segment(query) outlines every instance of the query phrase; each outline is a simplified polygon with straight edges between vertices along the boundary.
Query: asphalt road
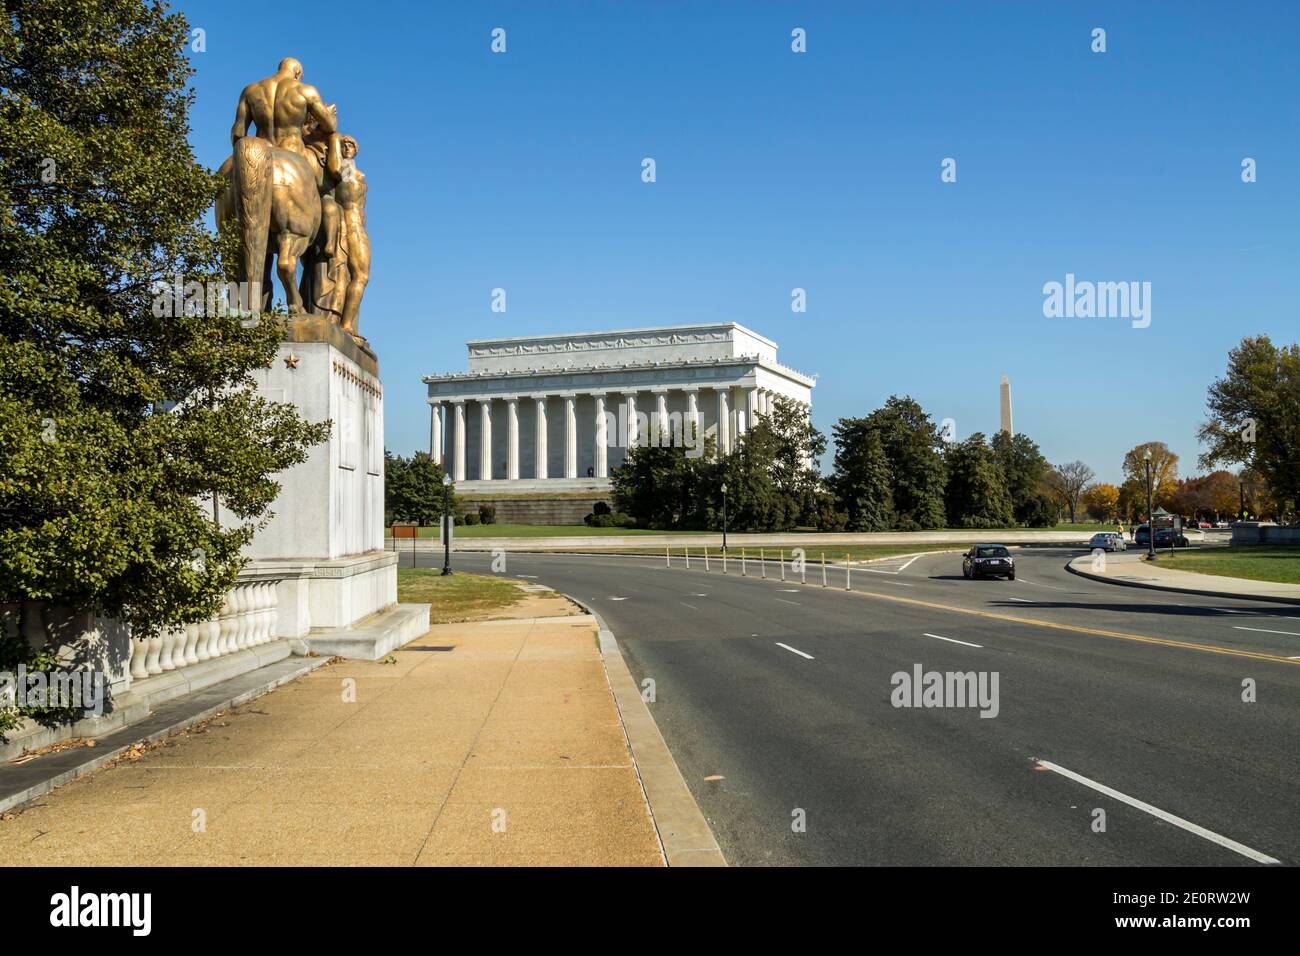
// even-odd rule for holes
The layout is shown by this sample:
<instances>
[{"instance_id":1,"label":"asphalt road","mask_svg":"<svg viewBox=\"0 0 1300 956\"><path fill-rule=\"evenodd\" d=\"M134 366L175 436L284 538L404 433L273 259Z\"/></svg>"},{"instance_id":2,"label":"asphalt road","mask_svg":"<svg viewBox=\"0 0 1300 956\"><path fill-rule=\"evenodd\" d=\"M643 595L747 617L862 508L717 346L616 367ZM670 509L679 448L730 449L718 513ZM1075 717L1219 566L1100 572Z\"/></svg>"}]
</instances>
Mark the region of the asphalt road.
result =
<instances>
[{"instance_id":1,"label":"asphalt road","mask_svg":"<svg viewBox=\"0 0 1300 956\"><path fill-rule=\"evenodd\" d=\"M1266 865L1300 860L1300 608L1139 590L1082 579L1063 570L1078 549L1017 548L1018 580L966 581L958 554L937 554L854 570L848 593L843 568L832 568L823 590L820 569L810 569L806 586L787 567L785 584L771 561L764 581L754 560L744 578L735 559L724 576L715 555L706 574L698 558L665 569L663 558L507 554L507 576L534 578L596 609L616 635L636 680L654 680L653 715L731 864L1012 865ZM928 671L983 674L989 692L997 674L996 716L982 717L978 706L900 707L891 704L899 674L913 675L916 665ZM456 554L457 567L487 572L491 555ZM441 555L421 554L420 564L441 565Z\"/></svg>"}]
</instances>

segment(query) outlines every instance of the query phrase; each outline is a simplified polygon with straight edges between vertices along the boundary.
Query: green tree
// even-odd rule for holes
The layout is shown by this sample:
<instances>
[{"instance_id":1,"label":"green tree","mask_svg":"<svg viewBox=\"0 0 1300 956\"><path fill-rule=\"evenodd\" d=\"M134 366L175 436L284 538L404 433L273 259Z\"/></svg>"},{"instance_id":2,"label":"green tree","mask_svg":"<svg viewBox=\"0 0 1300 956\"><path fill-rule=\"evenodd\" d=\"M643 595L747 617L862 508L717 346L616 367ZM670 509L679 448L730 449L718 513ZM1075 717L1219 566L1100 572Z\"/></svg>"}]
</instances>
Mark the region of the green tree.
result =
<instances>
[{"instance_id":1,"label":"green tree","mask_svg":"<svg viewBox=\"0 0 1300 956\"><path fill-rule=\"evenodd\" d=\"M913 399L892 396L883 407L862 418L843 418L835 425L836 465L833 482L837 488L847 487L841 464L856 460L855 447L868 432L877 432L890 470L892 508L897 516L897 526L904 530L941 528L945 521L944 487L945 483L944 465L940 452L942 442L933 421Z\"/></svg>"},{"instance_id":2,"label":"green tree","mask_svg":"<svg viewBox=\"0 0 1300 956\"><path fill-rule=\"evenodd\" d=\"M154 282L225 280L221 240L203 225L217 189L216 176L196 163L187 139L191 72L184 51L190 33L183 17L141 0L8 0L0 25L0 602L36 601L95 611L121 619L143 635L214 614L243 564L240 553L266 518L280 487L272 476L304 460L308 446L327 437L328 425L302 422L291 405L268 402L255 393L252 372L272 362L282 329L272 317L246 329L238 315L154 315ZM213 519L217 500L235 519L222 526Z\"/></svg>"},{"instance_id":3,"label":"green tree","mask_svg":"<svg viewBox=\"0 0 1300 956\"><path fill-rule=\"evenodd\" d=\"M895 516L893 508L890 470L879 432L875 430L866 430L858 436L842 442L838 432L834 484L835 490L847 518L845 526L846 530L857 532L887 531L894 526Z\"/></svg>"},{"instance_id":4,"label":"green tree","mask_svg":"<svg viewBox=\"0 0 1300 956\"><path fill-rule=\"evenodd\" d=\"M721 504L717 489L720 468L714 459L715 446L712 438L705 438L702 444L702 455L691 455L686 448L662 443L657 446L639 445L629 449L621 465L611 471L612 495L617 510L634 518L639 526L648 528L701 530L713 526L715 501Z\"/></svg>"},{"instance_id":5,"label":"green tree","mask_svg":"<svg viewBox=\"0 0 1300 956\"><path fill-rule=\"evenodd\" d=\"M999 431L990 440L993 457L1003 475L1005 487L1010 499L1014 521L1019 524L1032 524L1031 518L1037 518L1041 513L1040 487L1051 467L1035 442L1020 433L1013 435Z\"/></svg>"},{"instance_id":6,"label":"green tree","mask_svg":"<svg viewBox=\"0 0 1300 956\"><path fill-rule=\"evenodd\" d=\"M818 518L818 490L823 482L812 465L826 449L826 438L812 426L802 405L784 396L777 396L771 410L741 437L735 449L721 465L721 473L728 486L729 524L737 530L758 531L791 530L801 524L814 524Z\"/></svg>"},{"instance_id":7,"label":"green tree","mask_svg":"<svg viewBox=\"0 0 1300 956\"><path fill-rule=\"evenodd\" d=\"M1207 401L1209 417L1199 430L1199 438L1209 449L1199 457L1202 468L1222 463L1238 463L1253 472L1270 490L1277 514L1289 512L1300 502L1300 344L1278 347L1266 336L1244 338L1229 354L1227 372L1210 387Z\"/></svg>"},{"instance_id":8,"label":"green tree","mask_svg":"<svg viewBox=\"0 0 1300 956\"><path fill-rule=\"evenodd\" d=\"M443 484L444 469L426 452L417 452L409 458L393 455L385 450L385 520L388 525L399 522L415 522L421 526L436 525L443 514L444 491ZM459 513L460 500L452 485L450 492L451 514Z\"/></svg>"},{"instance_id":9,"label":"green tree","mask_svg":"<svg viewBox=\"0 0 1300 956\"><path fill-rule=\"evenodd\" d=\"M946 500L948 521L951 526L967 528L996 528L1005 527L1013 523L1012 502L1007 487L1004 473L983 434L976 432L963 442L949 445L946 456L947 473Z\"/></svg>"}]
</instances>

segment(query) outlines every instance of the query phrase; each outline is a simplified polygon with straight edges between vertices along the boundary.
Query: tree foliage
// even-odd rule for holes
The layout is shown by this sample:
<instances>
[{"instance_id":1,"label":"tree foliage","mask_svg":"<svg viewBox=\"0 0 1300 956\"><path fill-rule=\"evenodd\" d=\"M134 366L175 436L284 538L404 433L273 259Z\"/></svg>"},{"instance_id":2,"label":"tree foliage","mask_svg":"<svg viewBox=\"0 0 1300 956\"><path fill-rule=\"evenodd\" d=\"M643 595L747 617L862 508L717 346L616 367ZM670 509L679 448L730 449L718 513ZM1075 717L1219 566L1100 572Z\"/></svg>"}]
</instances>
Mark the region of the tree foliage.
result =
<instances>
[{"instance_id":1,"label":"tree foliage","mask_svg":"<svg viewBox=\"0 0 1300 956\"><path fill-rule=\"evenodd\" d=\"M890 496L897 526L903 530L940 528L945 524L944 466L940 451L942 443L934 422L912 398L892 396L884 406L865 417L841 419L834 428L836 451L836 469L833 482L843 502L862 497L862 489L854 486L850 465L857 459L856 448L868 432L876 432L890 471Z\"/></svg>"},{"instance_id":2,"label":"tree foliage","mask_svg":"<svg viewBox=\"0 0 1300 956\"><path fill-rule=\"evenodd\" d=\"M385 450L385 524L413 522L421 526L437 525L443 514L444 494L443 482L444 468L427 453L417 452L409 458L393 455ZM452 485L450 489L450 510L453 515L459 512L460 500Z\"/></svg>"},{"instance_id":3,"label":"tree foliage","mask_svg":"<svg viewBox=\"0 0 1300 956\"><path fill-rule=\"evenodd\" d=\"M1005 527L1015 522L1007 477L999 466L995 454L982 433L976 432L962 442L948 445L945 456L947 476L946 501L949 526L968 528L994 528Z\"/></svg>"},{"instance_id":4,"label":"tree foliage","mask_svg":"<svg viewBox=\"0 0 1300 956\"><path fill-rule=\"evenodd\" d=\"M224 280L223 241L203 225L217 189L216 176L196 163L188 142L191 70L184 54L189 28L182 17L141 0L10 0L0 21L0 601L38 600L94 610L128 621L140 634L213 615L242 565L240 549L250 541L279 490L273 475L304 460L307 446L326 437L328 425L303 423L292 408L256 396L251 373L272 361L282 330L274 319L246 329L237 315L156 317L151 309L154 282ZM224 528L213 521L213 496L238 520Z\"/></svg>"},{"instance_id":5,"label":"tree foliage","mask_svg":"<svg viewBox=\"0 0 1300 956\"><path fill-rule=\"evenodd\" d=\"M1210 387L1207 400L1209 417L1199 430L1199 438L1209 448L1199 459L1203 468L1231 462L1245 466L1268 486L1277 513L1293 511L1300 500L1300 344L1276 347L1267 335L1244 339L1230 352L1227 372Z\"/></svg>"}]
</instances>

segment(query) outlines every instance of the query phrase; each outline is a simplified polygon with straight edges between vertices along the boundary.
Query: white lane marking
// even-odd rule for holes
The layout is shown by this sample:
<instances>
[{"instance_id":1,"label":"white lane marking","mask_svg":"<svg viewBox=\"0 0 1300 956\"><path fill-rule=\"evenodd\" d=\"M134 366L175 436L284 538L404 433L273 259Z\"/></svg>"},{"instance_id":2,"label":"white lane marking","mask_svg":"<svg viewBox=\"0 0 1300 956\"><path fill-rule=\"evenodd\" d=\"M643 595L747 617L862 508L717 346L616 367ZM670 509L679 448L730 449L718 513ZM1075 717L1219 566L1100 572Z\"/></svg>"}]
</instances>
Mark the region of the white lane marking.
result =
<instances>
[{"instance_id":1,"label":"white lane marking","mask_svg":"<svg viewBox=\"0 0 1300 956\"><path fill-rule=\"evenodd\" d=\"M915 585L899 581L889 581L884 583L889 583L898 586L909 587L913 587Z\"/></svg>"},{"instance_id":2,"label":"white lane marking","mask_svg":"<svg viewBox=\"0 0 1300 956\"><path fill-rule=\"evenodd\" d=\"M704 593L692 593L691 596L700 597L707 597L708 595Z\"/></svg>"},{"instance_id":3,"label":"white lane marking","mask_svg":"<svg viewBox=\"0 0 1300 956\"><path fill-rule=\"evenodd\" d=\"M896 570L900 573L903 571L915 561L919 559L923 555L919 554L911 558Z\"/></svg>"},{"instance_id":4,"label":"white lane marking","mask_svg":"<svg viewBox=\"0 0 1300 956\"><path fill-rule=\"evenodd\" d=\"M623 601L628 599L626 597L622 597L610 596L608 599L612 601Z\"/></svg>"},{"instance_id":5,"label":"white lane marking","mask_svg":"<svg viewBox=\"0 0 1300 956\"><path fill-rule=\"evenodd\" d=\"M1064 588L1032 581L1019 576L1017 580L1024 583L1030 584L1034 586L1043 587L1068 593L1081 593Z\"/></svg>"},{"instance_id":6,"label":"white lane marking","mask_svg":"<svg viewBox=\"0 0 1300 956\"><path fill-rule=\"evenodd\" d=\"M1036 760L1039 767L1052 771L1129 805L1134 807L1257 862L1268 864L1280 864L1278 860L1244 845L1142 801L1122 793L1074 772L1046 760Z\"/></svg>"},{"instance_id":7,"label":"white lane marking","mask_svg":"<svg viewBox=\"0 0 1300 956\"><path fill-rule=\"evenodd\" d=\"M925 632L923 632L923 635L929 637L953 643L976 648L983 648L983 646L976 644Z\"/></svg>"},{"instance_id":8,"label":"white lane marking","mask_svg":"<svg viewBox=\"0 0 1300 956\"><path fill-rule=\"evenodd\" d=\"M683 605L694 610L700 610L697 607L686 602L678 602Z\"/></svg>"},{"instance_id":9,"label":"white lane marking","mask_svg":"<svg viewBox=\"0 0 1300 956\"><path fill-rule=\"evenodd\" d=\"M898 571L893 571L876 569L865 567L858 567L856 566L852 569L858 571L863 571L888 575L895 575L899 573Z\"/></svg>"},{"instance_id":10,"label":"white lane marking","mask_svg":"<svg viewBox=\"0 0 1300 956\"><path fill-rule=\"evenodd\" d=\"M813 656L780 642L775 642L776 646L781 647L806 659L813 660Z\"/></svg>"},{"instance_id":11,"label":"white lane marking","mask_svg":"<svg viewBox=\"0 0 1300 956\"><path fill-rule=\"evenodd\" d=\"M800 606L799 602L795 602L784 599L776 598L775 600L792 605L796 606Z\"/></svg>"},{"instance_id":12,"label":"white lane marking","mask_svg":"<svg viewBox=\"0 0 1300 956\"><path fill-rule=\"evenodd\" d=\"M1300 637L1300 632L1294 632L1238 626L1234 626L1233 629L1274 634Z\"/></svg>"},{"instance_id":13,"label":"white lane marking","mask_svg":"<svg viewBox=\"0 0 1300 956\"><path fill-rule=\"evenodd\" d=\"M1006 599L1008 600L1023 603L1036 603L1030 599L1026 599L1015 597L1010 597Z\"/></svg>"},{"instance_id":14,"label":"white lane marking","mask_svg":"<svg viewBox=\"0 0 1300 956\"><path fill-rule=\"evenodd\" d=\"M783 593L799 593L800 589L790 588L786 589L777 589Z\"/></svg>"},{"instance_id":15,"label":"white lane marking","mask_svg":"<svg viewBox=\"0 0 1300 956\"><path fill-rule=\"evenodd\" d=\"M518 577L525 579L536 579L539 577L536 575L519 574Z\"/></svg>"}]
</instances>

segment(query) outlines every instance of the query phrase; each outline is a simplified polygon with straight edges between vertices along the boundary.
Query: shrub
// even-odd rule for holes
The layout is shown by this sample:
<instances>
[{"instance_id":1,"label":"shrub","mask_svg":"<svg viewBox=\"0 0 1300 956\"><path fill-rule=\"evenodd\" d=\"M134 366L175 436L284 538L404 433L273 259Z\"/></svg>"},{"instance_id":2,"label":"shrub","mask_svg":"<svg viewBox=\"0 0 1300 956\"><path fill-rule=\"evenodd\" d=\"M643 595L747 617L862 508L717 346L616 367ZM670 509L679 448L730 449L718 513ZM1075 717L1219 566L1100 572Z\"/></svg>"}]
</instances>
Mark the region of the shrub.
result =
<instances>
[{"instance_id":1,"label":"shrub","mask_svg":"<svg viewBox=\"0 0 1300 956\"><path fill-rule=\"evenodd\" d=\"M476 512L467 512L464 516L464 524L467 526L475 526L480 524L480 515Z\"/></svg>"},{"instance_id":2,"label":"shrub","mask_svg":"<svg viewBox=\"0 0 1300 956\"><path fill-rule=\"evenodd\" d=\"M597 516L610 515L611 513L611 509L607 502L601 501L597 501L593 507L593 514Z\"/></svg>"},{"instance_id":3,"label":"shrub","mask_svg":"<svg viewBox=\"0 0 1300 956\"><path fill-rule=\"evenodd\" d=\"M496 509L494 505L486 504L481 504L478 509L478 513L481 524L486 525L494 524L496 521Z\"/></svg>"},{"instance_id":4,"label":"shrub","mask_svg":"<svg viewBox=\"0 0 1300 956\"><path fill-rule=\"evenodd\" d=\"M636 527L637 522L632 516L622 513L615 513L610 516L612 525L616 527L625 528L632 528Z\"/></svg>"}]
</instances>

